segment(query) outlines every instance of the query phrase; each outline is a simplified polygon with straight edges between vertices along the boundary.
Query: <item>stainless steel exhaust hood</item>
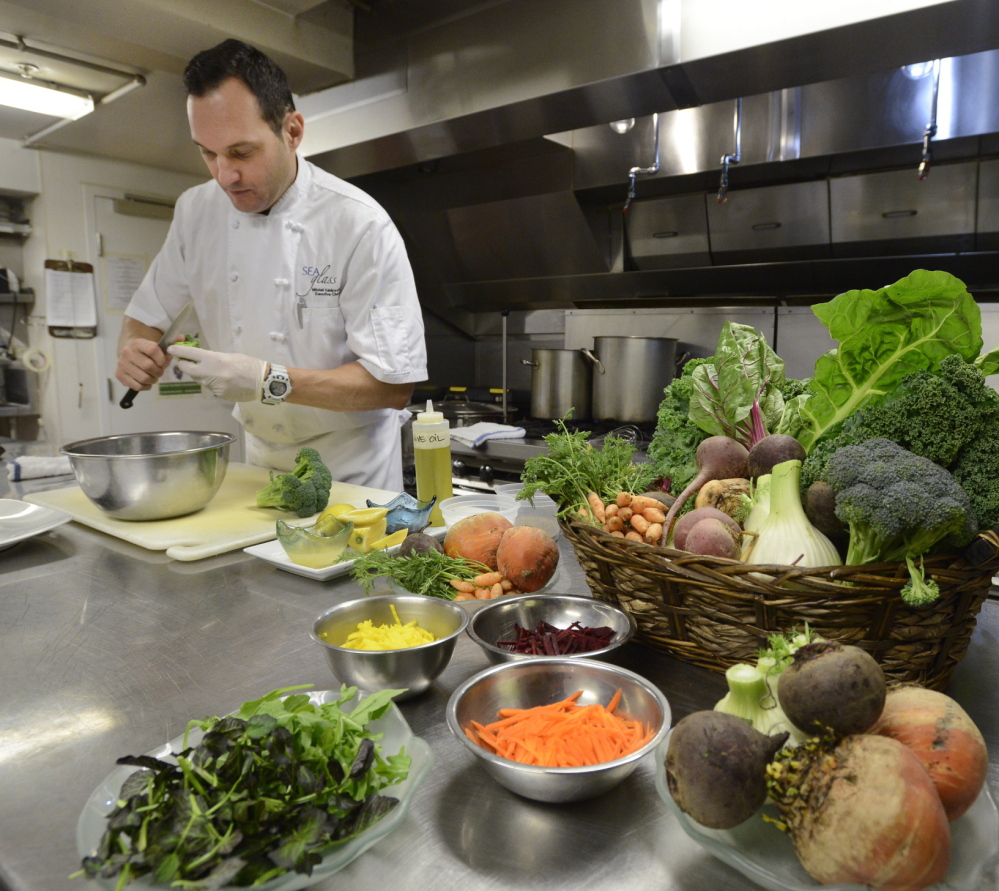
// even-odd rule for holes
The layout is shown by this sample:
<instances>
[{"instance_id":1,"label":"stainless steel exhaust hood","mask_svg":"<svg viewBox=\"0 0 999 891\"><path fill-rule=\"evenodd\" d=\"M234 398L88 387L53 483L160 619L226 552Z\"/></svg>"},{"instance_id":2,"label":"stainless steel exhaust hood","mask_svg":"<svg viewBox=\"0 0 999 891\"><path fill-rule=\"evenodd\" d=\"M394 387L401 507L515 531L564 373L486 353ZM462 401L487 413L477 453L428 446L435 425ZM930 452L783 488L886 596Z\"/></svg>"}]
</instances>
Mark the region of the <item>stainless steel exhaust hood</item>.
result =
<instances>
[{"instance_id":1,"label":"stainless steel exhaust hood","mask_svg":"<svg viewBox=\"0 0 999 891\"><path fill-rule=\"evenodd\" d=\"M837 11L776 2L715 5L709 29L705 5L694 0L510 0L479 5L463 17L357 59L360 76L341 105L337 88L299 103L309 119L307 151L319 165L355 180L387 206L408 238L425 305L467 331L472 313L505 310L728 299L791 300L854 286L862 268L883 284L921 264L950 269L981 288L999 290L999 231L980 230L997 201L989 188L998 181L985 159L999 150L999 22L992 3L980 0L925 3L884 0ZM733 113L740 97L739 163L731 168L727 201L717 204L721 158L734 149ZM938 100L930 177L911 196L935 95ZM659 129L658 173L638 179L636 201L622 214L631 168L652 169L655 120ZM844 202L864 203L874 222L851 229L841 212ZM606 123L631 118L636 122L621 135ZM860 258L883 250L884 258Z\"/></svg>"}]
</instances>

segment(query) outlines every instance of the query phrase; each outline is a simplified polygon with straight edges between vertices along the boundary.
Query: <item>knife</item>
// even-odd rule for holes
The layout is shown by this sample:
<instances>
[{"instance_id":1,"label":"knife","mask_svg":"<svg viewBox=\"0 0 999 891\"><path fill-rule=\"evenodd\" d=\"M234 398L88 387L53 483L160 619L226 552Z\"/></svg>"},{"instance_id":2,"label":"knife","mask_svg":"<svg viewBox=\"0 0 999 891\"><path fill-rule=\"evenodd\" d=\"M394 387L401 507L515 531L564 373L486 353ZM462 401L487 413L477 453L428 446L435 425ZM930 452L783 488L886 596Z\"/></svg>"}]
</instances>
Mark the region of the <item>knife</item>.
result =
<instances>
[{"instance_id":1,"label":"knife","mask_svg":"<svg viewBox=\"0 0 999 891\"><path fill-rule=\"evenodd\" d=\"M167 347L176 342L178 335L196 335L199 325L193 302L189 301L170 325L158 342L158 346L165 352ZM120 401L119 406L125 409L130 408L138 391L129 388Z\"/></svg>"}]
</instances>

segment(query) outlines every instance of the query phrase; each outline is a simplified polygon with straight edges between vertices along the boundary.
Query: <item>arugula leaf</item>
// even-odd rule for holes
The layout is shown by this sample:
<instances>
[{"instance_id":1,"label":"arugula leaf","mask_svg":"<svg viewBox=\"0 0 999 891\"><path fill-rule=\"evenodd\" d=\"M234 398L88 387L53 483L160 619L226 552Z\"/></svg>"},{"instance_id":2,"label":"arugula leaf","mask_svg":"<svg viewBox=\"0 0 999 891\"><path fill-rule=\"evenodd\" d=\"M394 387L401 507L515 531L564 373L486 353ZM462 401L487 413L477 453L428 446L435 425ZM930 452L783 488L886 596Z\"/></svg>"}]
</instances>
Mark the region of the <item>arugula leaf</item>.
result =
<instances>
[{"instance_id":1,"label":"arugula leaf","mask_svg":"<svg viewBox=\"0 0 999 891\"><path fill-rule=\"evenodd\" d=\"M910 372L935 369L943 358L955 352L971 363L982 350L981 312L961 280L943 271L916 270L901 280L880 290L850 290L812 309L839 345L818 359L812 379L810 396L793 400L780 424L780 431L795 435L808 452L821 435L869 401L890 391Z\"/></svg>"}]
</instances>

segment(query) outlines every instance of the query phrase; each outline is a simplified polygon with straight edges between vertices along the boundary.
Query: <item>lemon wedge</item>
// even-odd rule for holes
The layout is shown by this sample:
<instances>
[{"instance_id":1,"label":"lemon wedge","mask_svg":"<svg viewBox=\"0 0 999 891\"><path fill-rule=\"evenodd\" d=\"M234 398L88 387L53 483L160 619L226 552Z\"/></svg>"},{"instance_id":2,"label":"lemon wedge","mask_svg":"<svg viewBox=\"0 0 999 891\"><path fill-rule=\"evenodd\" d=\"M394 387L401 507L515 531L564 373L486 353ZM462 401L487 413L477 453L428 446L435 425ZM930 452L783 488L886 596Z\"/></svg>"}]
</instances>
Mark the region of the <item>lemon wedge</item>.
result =
<instances>
[{"instance_id":1,"label":"lemon wedge","mask_svg":"<svg viewBox=\"0 0 999 891\"><path fill-rule=\"evenodd\" d=\"M345 513L355 510L353 505L346 503L339 503L327 506L320 514L317 523L327 517L333 517L338 519Z\"/></svg>"},{"instance_id":2,"label":"lemon wedge","mask_svg":"<svg viewBox=\"0 0 999 891\"><path fill-rule=\"evenodd\" d=\"M359 527L355 524L349 540L349 547L356 551L366 554L373 550L373 544L384 537L387 527L387 522L384 516L371 524Z\"/></svg>"},{"instance_id":3,"label":"lemon wedge","mask_svg":"<svg viewBox=\"0 0 999 891\"><path fill-rule=\"evenodd\" d=\"M408 528L403 528L372 543L371 550L384 550L401 544L409 534Z\"/></svg>"},{"instance_id":4,"label":"lemon wedge","mask_svg":"<svg viewBox=\"0 0 999 891\"><path fill-rule=\"evenodd\" d=\"M362 526L369 526L386 517L388 510L386 507L373 507L369 508L364 508L352 509L337 516L342 523L353 522L355 527ZM381 534L384 535L384 526Z\"/></svg>"}]
</instances>

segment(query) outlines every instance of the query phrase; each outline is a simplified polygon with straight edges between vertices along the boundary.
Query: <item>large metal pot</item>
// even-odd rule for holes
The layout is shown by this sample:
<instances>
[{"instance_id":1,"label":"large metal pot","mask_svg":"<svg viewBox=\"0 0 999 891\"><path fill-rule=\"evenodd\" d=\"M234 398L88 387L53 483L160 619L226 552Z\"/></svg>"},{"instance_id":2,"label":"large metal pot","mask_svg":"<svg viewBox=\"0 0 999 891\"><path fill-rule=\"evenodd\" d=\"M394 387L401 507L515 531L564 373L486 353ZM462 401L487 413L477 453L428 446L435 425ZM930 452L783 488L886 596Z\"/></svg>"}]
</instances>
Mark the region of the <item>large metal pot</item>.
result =
<instances>
[{"instance_id":1,"label":"large metal pot","mask_svg":"<svg viewBox=\"0 0 999 891\"><path fill-rule=\"evenodd\" d=\"M591 387L592 369L581 351L561 349L532 349L532 360L522 360L523 364L532 366L531 407L531 417L542 419L557 419L565 417L571 408L574 420L589 420L591 411Z\"/></svg>"},{"instance_id":2,"label":"large metal pot","mask_svg":"<svg viewBox=\"0 0 999 891\"><path fill-rule=\"evenodd\" d=\"M627 423L646 423L655 421L666 387L675 378L677 361L676 349L677 341L672 338L625 336L602 336L594 338L594 351L581 350L594 363L592 409L594 418L599 420L612 419Z\"/></svg>"}]
</instances>

